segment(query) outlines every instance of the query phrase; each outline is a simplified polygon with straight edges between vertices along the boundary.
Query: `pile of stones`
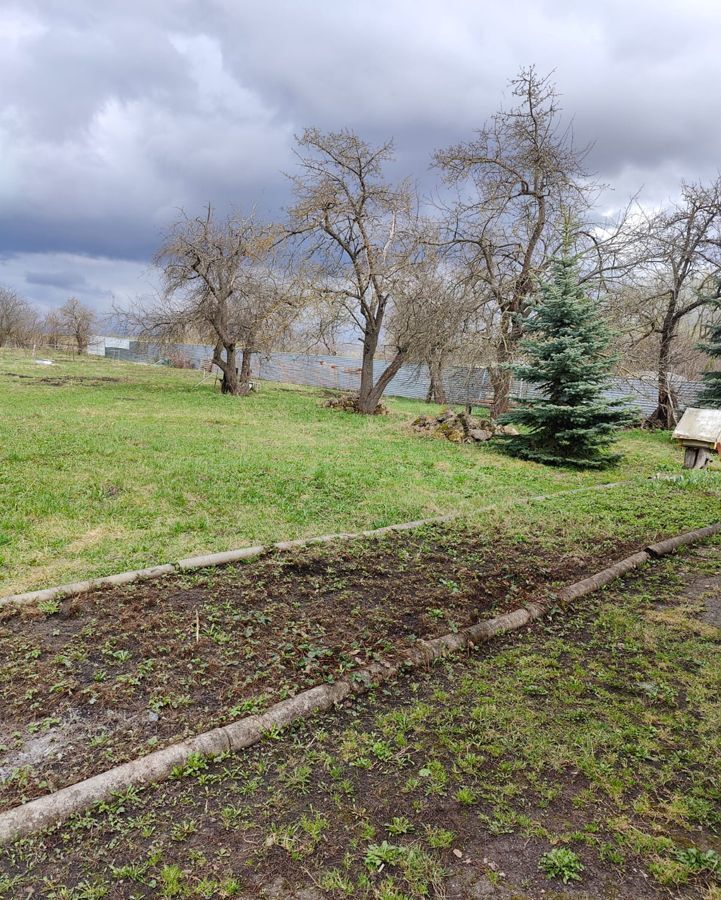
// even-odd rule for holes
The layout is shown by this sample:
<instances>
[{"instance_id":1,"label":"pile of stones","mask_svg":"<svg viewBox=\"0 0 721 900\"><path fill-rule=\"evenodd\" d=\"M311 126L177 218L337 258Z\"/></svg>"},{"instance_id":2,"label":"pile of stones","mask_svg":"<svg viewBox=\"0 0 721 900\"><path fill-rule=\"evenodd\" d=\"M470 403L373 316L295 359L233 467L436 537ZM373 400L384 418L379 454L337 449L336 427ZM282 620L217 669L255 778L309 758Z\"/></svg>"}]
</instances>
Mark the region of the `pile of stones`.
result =
<instances>
[{"instance_id":1,"label":"pile of stones","mask_svg":"<svg viewBox=\"0 0 721 900\"><path fill-rule=\"evenodd\" d=\"M454 443L466 443L485 442L498 435L515 435L519 433L514 427L498 424L487 418L482 419L473 417L465 412L457 413L450 409L446 409L438 416L420 416L413 421L412 426L418 432L438 437L442 437Z\"/></svg>"},{"instance_id":2,"label":"pile of stones","mask_svg":"<svg viewBox=\"0 0 721 900\"><path fill-rule=\"evenodd\" d=\"M358 412L358 394L343 393L341 394L334 394L327 399L323 404L324 408L336 409L351 412ZM380 402L373 413L375 415L387 415L389 412L388 408Z\"/></svg>"}]
</instances>

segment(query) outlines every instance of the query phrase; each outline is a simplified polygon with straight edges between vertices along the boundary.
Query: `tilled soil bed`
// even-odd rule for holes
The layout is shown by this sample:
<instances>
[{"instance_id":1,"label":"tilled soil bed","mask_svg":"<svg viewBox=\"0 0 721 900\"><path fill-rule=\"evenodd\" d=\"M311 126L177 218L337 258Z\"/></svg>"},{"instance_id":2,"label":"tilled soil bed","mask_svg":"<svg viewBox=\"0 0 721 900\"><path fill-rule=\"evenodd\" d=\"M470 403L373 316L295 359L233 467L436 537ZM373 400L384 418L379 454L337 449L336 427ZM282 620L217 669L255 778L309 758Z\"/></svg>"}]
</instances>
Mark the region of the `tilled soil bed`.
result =
<instances>
[{"instance_id":1,"label":"tilled soil bed","mask_svg":"<svg viewBox=\"0 0 721 900\"><path fill-rule=\"evenodd\" d=\"M440 635L544 595L623 556L628 545L574 546L570 554L550 557L539 547L523 543L500 544L457 526L444 526L372 540L273 554L254 562L96 592L42 607L0 610L0 810L8 808L184 738L260 710L307 687L345 675L379 657L392 658L416 640Z\"/></svg>"}]
</instances>

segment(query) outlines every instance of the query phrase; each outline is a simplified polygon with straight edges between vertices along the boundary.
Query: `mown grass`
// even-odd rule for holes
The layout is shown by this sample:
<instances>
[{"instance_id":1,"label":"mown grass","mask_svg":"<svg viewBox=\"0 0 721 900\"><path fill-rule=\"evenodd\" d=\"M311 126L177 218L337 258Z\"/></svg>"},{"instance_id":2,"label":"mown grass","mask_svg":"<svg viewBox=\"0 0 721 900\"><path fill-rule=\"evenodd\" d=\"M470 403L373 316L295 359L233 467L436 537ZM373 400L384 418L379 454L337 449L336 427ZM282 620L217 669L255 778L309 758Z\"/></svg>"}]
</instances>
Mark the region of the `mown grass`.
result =
<instances>
[{"instance_id":1,"label":"mown grass","mask_svg":"<svg viewBox=\"0 0 721 900\"><path fill-rule=\"evenodd\" d=\"M721 630L702 621L707 598L699 580L718 582L719 539L639 570L635 575L525 631L425 671L415 671L361 701L297 726L287 734L270 733L258 747L214 761L195 756L169 782L140 791L135 788L49 832L0 851L0 896L21 896L33 887L49 898L160 897L353 897L388 900L452 896L513 898L564 897L681 897L717 900L721 895L721 670L717 661ZM569 893L563 880L578 882Z\"/></svg>"},{"instance_id":2,"label":"mown grass","mask_svg":"<svg viewBox=\"0 0 721 900\"><path fill-rule=\"evenodd\" d=\"M459 446L414 435L407 426L414 416L430 408L411 401L391 400L388 417L362 417L322 408L320 392L294 386L263 384L258 394L242 400L223 397L209 383L199 384L199 373L86 358L58 358L54 366L40 366L26 355L0 350L0 592L7 593L176 559L194 553L340 530L367 528L451 511L471 514L489 504L616 479L642 479L656 471L679 472L681 454L666 435L630 431L621 438L624 462L606 474L569 472L509 459L489 446ZM562 507L576 510L581 523L592 513L584 499L569 498Z\"/></svg>"}]
</instances>

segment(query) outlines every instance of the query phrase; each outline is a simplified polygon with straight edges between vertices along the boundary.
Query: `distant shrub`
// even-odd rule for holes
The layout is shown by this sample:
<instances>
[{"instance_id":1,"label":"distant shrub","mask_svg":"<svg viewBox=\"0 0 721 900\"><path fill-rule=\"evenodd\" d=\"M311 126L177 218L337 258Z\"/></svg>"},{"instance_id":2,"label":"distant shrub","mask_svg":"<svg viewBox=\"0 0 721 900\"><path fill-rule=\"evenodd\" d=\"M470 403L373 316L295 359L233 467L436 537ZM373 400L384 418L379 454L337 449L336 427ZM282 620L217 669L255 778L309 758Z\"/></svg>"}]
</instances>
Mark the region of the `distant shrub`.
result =
<instances>
[{"instance_id":1,"label":"distant shrub","mask_svg":"<svg viewBox=\"0 0 721 900\"><path fill-rule=\"evenodd\" d=\"M182 369L190 369L194 368L192 359L188 355L178 351L172 351L167 358L167 363L170 367Z\"/></svg>"}]
</instances>

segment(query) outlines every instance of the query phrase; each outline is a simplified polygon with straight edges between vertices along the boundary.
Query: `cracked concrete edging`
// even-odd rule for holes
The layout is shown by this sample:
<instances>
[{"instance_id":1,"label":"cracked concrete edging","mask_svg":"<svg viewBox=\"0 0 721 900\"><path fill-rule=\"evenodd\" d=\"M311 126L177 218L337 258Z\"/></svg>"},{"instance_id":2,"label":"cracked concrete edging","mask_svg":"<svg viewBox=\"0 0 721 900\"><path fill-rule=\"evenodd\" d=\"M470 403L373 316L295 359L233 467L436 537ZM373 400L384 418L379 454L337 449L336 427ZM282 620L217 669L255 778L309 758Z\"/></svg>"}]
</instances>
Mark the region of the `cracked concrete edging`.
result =
<instances>
[{"instance_id":1,"label":"cracked concrete edging","mask_svg":"<svg viewBox=\"0 0 721 900\"><path fill-rule=\"evenodd\" d=\"M381 536L392 532L416 529L424 526L451 521L460 517L461 513L452 513L424 519L406 522L358 532L343 532L313 537L276 542L266 545L258 545L182 559L176 562L65 584L39 590L8 595L0 598L0 608L11 605L20 605L65 599L106 587L121 586L132 583L200 569L220 566L255 558L275 550L283 551L328 542ZM634 478L621 481L604 483L559 491L549 494L518 498L510 501L510 505L545 501L560 496L609 489L633 483ZM668 476L658 473L649 480L680 480L684 476ZM491 511L503 504L492 504L477 511Z\"/></svg>"},{"instance_id":2,"label":"cracked concrete edging","mask_svg":"<svg viewBox=\"0 0 721 900\"><path fill-rule=\"evenodd\" d=\"M327 710L354 694L360 694L396 675L402 669L426 665L441 657L489 640L498 635L516 630L543 616L552 603L546 600L523 607L428 641L419 641L395 662L376 662L333 684L319 685L278 703L262 714L252 715L136 759L0 814L0 847L56 824L74 814L85 810L132 786L145 785L166 779L176 767L186 763L191 754L217 756L223 753L243 749L257 743L270 728L280 728L314 713ZM568 603L592 592L649 561L666 555L681 547L721 532L721 521L653 544L591 576L564 588L556 595L559 602Z\"/></svg>"}]
</instances>

